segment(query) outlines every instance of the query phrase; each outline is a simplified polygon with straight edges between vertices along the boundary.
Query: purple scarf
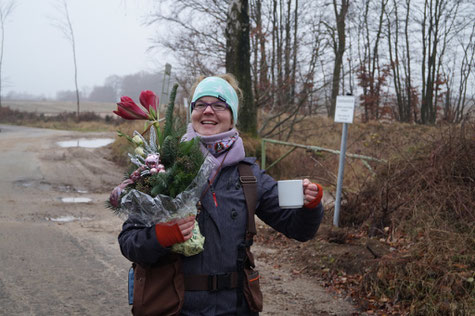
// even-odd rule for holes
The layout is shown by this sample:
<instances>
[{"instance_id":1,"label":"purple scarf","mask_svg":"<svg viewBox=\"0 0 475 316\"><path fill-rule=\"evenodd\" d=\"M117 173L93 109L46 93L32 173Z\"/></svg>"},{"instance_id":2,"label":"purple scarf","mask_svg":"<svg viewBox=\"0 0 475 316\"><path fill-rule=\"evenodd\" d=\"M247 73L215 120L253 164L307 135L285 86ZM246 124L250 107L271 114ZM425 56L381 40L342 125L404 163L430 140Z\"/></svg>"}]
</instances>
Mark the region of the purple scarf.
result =
<instances>
[{"instance_id":1,"label":"purple scarf","mask_svg":"<svg viewBox=\"0 0 475 316\"><path fill-rule=\"evenodd\" d=\"M230 148L226 150L222 150L217 153L217 156L212 155L213 160L215 160L216 166L209 179L213 179L221 163L222 167L229 166L236 164L243 160L245 157L245 153L242 139L239 136L238 131L234 128L226 132L209 136L202 136L195 132L191 123L187 126L187 131L182 140L187 141L199 136L201 141L200 147L203 154L207 155L211 153L207 148L208 145L214 148L213 144L224 143L229 144ZM223 163L224 156L226 158ZM213 149L212 154L215 152Z\"/></svg>"}]
</instances>

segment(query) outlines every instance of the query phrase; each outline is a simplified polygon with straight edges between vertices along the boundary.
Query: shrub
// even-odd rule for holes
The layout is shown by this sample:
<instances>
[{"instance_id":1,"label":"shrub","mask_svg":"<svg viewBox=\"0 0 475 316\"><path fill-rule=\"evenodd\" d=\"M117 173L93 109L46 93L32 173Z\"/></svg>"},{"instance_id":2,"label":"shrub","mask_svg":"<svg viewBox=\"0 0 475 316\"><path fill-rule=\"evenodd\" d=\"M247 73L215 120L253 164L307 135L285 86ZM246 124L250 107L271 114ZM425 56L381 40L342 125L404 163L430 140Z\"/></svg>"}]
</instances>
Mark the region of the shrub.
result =
<instances>
[{"instance_id":1,"label":"shrub","mask_svg":"<svg viewBox=\"0 0 475 316\"><path fill-rule=\"evenodd\" d=\"M385 239L393 247L394 251L382 257L378 264L370 268L363 279L362 289L369 296L390 298L394 304L402 304L411 315L460 315L469 314L475 307L475 295L473 278L475 274L475 243L474 234L475 224L475 141L475 129L473 124L461 127L452 127L445 129L431 142L415 150L404 152L390 160L388 164L380 167L373 181L369 181L360 192L346 195L347 201L341 208L342 225L365 227L370 235Z\"/></svg>"}]
</instances>

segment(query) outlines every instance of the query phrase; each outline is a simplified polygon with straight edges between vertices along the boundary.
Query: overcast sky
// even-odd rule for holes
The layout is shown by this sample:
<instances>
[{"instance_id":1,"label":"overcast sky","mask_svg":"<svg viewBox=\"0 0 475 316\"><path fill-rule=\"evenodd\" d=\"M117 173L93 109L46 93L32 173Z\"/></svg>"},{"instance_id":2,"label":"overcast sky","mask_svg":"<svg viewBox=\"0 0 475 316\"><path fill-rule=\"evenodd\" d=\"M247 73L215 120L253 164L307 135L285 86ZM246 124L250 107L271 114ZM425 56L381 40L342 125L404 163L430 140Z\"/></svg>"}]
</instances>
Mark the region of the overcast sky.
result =
<instances>
[{"instance_id":1,"label":"overcast sky","mask_svg":"<svg viewBox=\"0 0 475 316\"><path fill-rule=\"evenodd\" d=\"M143 25L144 19L152 7L150 0L67 0L76 40L76 50L78 66L78 80L80 88L103 84L105 78L112 74L123 75L135 73L142 70L161 71L166 61L163 56L158 56L157 52L150 53L146 50L151 44L150 38L153 37L153 29ZM16 5L5 25L4 57L2 75L4 82L3 96L12 90L37 95L42 94L47 97L55 97L57 90L74 90L74 70L71 44L54 24L54 19L65 20L57 8L57 0L15 0Z\"/></svg>"}]
</instances>

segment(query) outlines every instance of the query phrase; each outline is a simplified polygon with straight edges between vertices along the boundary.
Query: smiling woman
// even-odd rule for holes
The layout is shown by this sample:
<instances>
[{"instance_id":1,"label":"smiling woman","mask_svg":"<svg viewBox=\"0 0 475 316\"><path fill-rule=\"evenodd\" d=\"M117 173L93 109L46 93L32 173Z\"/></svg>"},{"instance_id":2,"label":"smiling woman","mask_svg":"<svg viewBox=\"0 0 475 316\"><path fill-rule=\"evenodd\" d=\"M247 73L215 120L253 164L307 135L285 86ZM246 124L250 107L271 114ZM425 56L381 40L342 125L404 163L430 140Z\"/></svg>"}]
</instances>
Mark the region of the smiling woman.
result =
<instances>
[{"instance_id":1,"label":"smiling woman","mask_svg":"<svg viewBox=\"0 0 475 316\"><path fill-rule=\"evenodd\" d=\"M217 77L200 77L197 81L192 89L193 96L190 109L191 115L192 126L195 132L205 136L209 136L225 132L231 130L237 121L238 113L238 94L243 95L234 77L228 74Z\"/></svg>"},{"instance_id":2,"label":"smiling woman","mask_svg":"<svg viewBox=\"0 0 475 316\"><path fill-rule=\"evenodd\" d=\"M174 222L160 223L148 227L132 216L124 223L119 239L122 252L127 258L148 271L144 277L136 278L141 297L136 297L137 289L134 282L134 302L133 311L135 315L145 315L139 311L154 306L162 311L148 314L162 315L164 306L168 304L181 315L257 315L262 309L262 296L259 285L259 273L256 269L250 247L256 231L254 214L266 223L288 237L303 241L313 238L322 219L323 209L321 202L322 188L306 179L302 181L305 203L302 207L292 209L279 207L277 182L258 167L253 157L245 157L244 145L237 129L239 100L240 91L235 79L230 74L199 79L195 86L190 107L191 121L181 141L198 140L201 151L212 162L214 167L200 196L197 215ZM173 249L175 245L194 236L193 229L197 224L205 239L202 251L191 256L180 256L177 260ZM165 288L174 294L167 295L162 291L158 292L145 284L155 284L152 277L154 270L162 279L176 275L172 282L165 281ZM151 300L145 303L144 296ZM173 268L177 261L179 268ZM163 272L166 266L168 272Z\"/></svg>"},{"instance_id":3,"label":"smiling woman","mask_svg":"<svg viewBox=\"0 0 475 316\"><path fill-rule=\"evenodd\" d=\"M214 97L208 96L204 96L192 106L192 113L191 118L193 126L196 132L202 135L208 136L228 131L233 127L232 115L226 104Z\"/></svg>"}]
</instances>

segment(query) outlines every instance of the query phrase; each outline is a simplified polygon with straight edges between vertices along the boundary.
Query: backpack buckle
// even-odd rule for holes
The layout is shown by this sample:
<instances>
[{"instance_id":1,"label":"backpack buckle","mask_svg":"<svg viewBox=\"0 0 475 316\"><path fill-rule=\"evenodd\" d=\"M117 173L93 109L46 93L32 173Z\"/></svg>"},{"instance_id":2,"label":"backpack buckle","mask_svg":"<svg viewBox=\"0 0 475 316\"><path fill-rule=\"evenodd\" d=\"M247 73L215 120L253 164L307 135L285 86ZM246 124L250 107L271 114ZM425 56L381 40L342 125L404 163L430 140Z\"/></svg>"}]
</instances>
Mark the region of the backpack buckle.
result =
<instances>
[{"instance_id":1,"label":"backpack buckle","mask_svg":"<svg viewBox=\"0 0 475 316\"><path fill-rule=\"evenodd\" d=\"M242 184L253 184L257 183L257 178L254 176L240 176L239 179Z\"/></svg>"},{"instance_id":2,"label":"backpack buckle","mask_svg":"<svg viewBox=\"0 0 475 316\"><path fill-rule=\"evenodd\" d=\"M208 290L212 292L214 291L218 291L226 289L231 289L232 287L232 274L230 273L224 273L226 274L222 274L210 275L208 277Z\"/></svg>"}]
</instances>

